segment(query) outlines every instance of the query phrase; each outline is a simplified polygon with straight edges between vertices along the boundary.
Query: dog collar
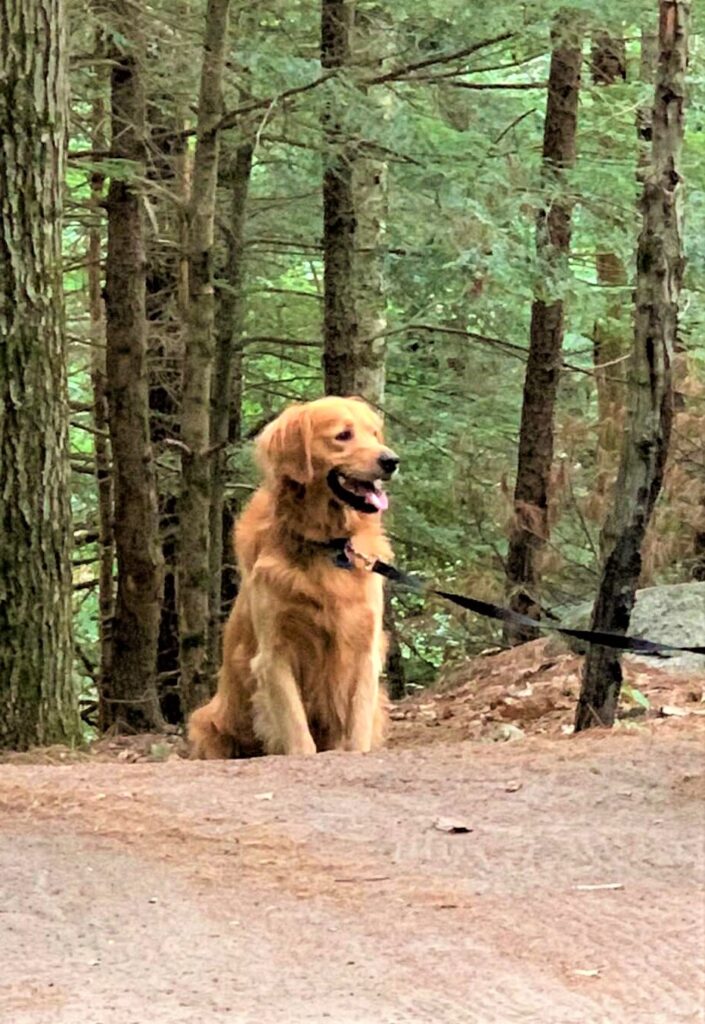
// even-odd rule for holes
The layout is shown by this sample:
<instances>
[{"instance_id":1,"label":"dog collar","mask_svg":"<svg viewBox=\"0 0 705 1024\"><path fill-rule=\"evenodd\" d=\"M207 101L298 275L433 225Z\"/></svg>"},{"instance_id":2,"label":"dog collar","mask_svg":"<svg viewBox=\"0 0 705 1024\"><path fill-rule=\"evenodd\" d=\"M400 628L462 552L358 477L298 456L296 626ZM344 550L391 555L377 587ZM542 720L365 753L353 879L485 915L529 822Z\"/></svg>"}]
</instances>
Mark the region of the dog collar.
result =
<instances>
[{"instance_id":1,"label":"dog collar","mask_svg":"<svg viewBox=\"0 0 705 1024\"><path fill-rule=\"evenodd\" d=\"M354 563L351 558L352 551L351 542L349 537L340 537L325 541L310 541L310 543L322 550L331 554L331 560L336 567L350 570L355 567Z\"/></svg>"}]
</instances>

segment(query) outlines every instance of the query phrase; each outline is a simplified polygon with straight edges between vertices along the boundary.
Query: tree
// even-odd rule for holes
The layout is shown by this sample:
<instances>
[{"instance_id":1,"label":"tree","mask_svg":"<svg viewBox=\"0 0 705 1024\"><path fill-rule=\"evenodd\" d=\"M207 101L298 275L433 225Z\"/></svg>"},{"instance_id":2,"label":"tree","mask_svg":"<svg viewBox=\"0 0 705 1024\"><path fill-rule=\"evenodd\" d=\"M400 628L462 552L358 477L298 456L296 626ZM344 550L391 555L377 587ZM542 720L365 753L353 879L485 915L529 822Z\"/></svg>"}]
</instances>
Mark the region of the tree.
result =
<instances>
[{"instance_id":1,"label":"tree","mask_svg":"<svg viewBox=\"0 0 705 1024\"><path fill-rule=\"evenodd\" d=\"M211 384L215 354L215 316L213 274L215 206L219 151L219 133L217 125L222 113L222 86L228 35L229 0L209 0L206 15L202 72L199 100L196 149L193 167L188 236L188 261L189 291L183 374L181 431L182 453L182 484L179 508L179 567L177 586L180 640L180 686L183 709L186 713L208 697L211 684L208 662L210 539L210 509L212 480L210 438L211 408Z\"/></svg>"},{"instance_id":2,"label":"tree","mask_svg":"<svg viewBox=\"0 0 705 1024\"><path fill-rule=\"evenodd\" d=\"M641 570L641 546L662 485L669 444L673 412L671 365L678 327L678 307L684 264L681 224L682 182L680 163L683 140L688 7L682 0L660 0L659 50L653 111L651 160L646 170L641 204L642 226L637 248L636 308L633 352L629 379L631 400L613 507L603 529L602 548L605 555L590 628L627 633ZM591 647L585 660L581 691L575 719L576 731L600 725L613 725L622 682L620 654L609 648Z\"/></svg>"},{"instance_id":3,"label":"tree","mask_svg":"<svg viewBox=\"0 0 705 1024\"><path fill-rule=\"evenodd\" d=\"M346 92L340 87L326 105L322 120L324 143L323 197L324 341L323 361L326 393L359 394L378 405L384 398L386 327L382 251L387 209L387 166L374 143L363 139L360 124L351 125L343 112L350 102ZM384 29L388 27L379 8L357 12L352 0L321 0L321 67L346 73L354 86L357 69L357 90L365 95L364 76L381 66L381 57L389 47ZM388 105L376 104L375 110L384 120Z\"/></svg>"},{"instance_id":4,"label":"tree","mask_svg":"<svg viewBox=\"0 0 705 1024\"><path fill-rule=\"evenodd\" d=\"M221 626L223 621L224 557L230 543L229 533L233 522L233 512L225 507L225 489L227 465L226 445L241 443L244 295L244 235L247 201L254 149L254 139L247 138L239 144L223 175L230 195L230 215L226 230L226 260L216 316L216 349L211 418L212 474L210 541L210 574L211 586L210 609L210 664L218 664Z\"/></svg>"},{"instance_id":5,"label":"tree","mask_svg":"<svg viewBox=\"0 0 705 1024\"><path fill-rule=\"evenodd\" d=\"M324 152L323 191L324 331L323 361L326 393L355 394L355 358L359 328L355 306L354 254L356 225L353 186L353 143L345 137L340 122L340 114L330 102L323 115ZM350 64L353 9L352 0L321 0L321 64L324 69L345 69Z\"/></svg>"},{"instance_id":6,"label":"tree","mask_svg":"<svg viewBox=\"0 0 705 1024\"><path fill-rule=\"evenodd\" d=\"M101 727L117 725L139 730L158 728L162 724L155 679L158 630L163 583L163 559L159 540L155 475L149 428L149 404L146 360L145 259L142 202L139 180L145 174L145 96L143 79L144 41L140 14L125 0L117 0L112 9L115 21L110 42L112 159L125 162L122 173L112 175L107 198L108 239L105 293L106 319L106 365L110 431L114 471L114 532L118 580L112 635L112 659L110 685L101 695Z\"/></svg>"},{"instance_id":7,"label":"tree","mask_svg":"<svg viewBox=\"0 0 705 1024\"><path fill-rule=\"evenodd\" d=\"M635 111L651 104L652 85L639 80L638 35L654 31L657 4L598 5L584 21L593 38L593 76L580 105L579 154L572 168L542 169L542 142L551 54L550 24L573 4L540 0L521 11L504 1L483 14L473 5L383 5L376 0L350 0L347 61L320 69L321 6L277 3L237 10L237 31L229 39L223 76L224 113L214 247L215 348L234 342L229 441L223 447L213 418L207 444L210 568L203 570L215 623L218 603L218 482L231 511L256 483L246 443L283 404L316 396L322 390L321 341L326 274L322 233L322 172L347 156L354 231L337 239L351 267L341 282L357 340L347 389L378 399L377 387L359 377L369 340L387 350L383 402L392 441L403 454L403 473L392 488L392 513L387 521L402 565L495 600L506 579L505 479L513 495L532 303L565 302L561 375L554 409L555 455L548 500L549 539L536 545L541 604L561 608L594 595L599 567L598 540L617 466L625 414L627 359L597 372L612 341L630 350L633 282L629 255L637 244ZM91 358L102 329L91 314L86 254L96 215L90 199L91 174L125 175L142 195L147 269L147 358L161 534L167 563L157 673L161 709L171 723L181 722L176 587L180 461L183 350L190 313L184 270L206 3L155 0L140 11L147 58L141 67L147 99L146 170L105 159L105 145L93 133L91 105L110 64L94 60L96 22L107 21L106 5L88 5L84 17L70 19L71 140L65 183L64 253L71 407L72 500L76 522L74 625L80 655L75 666L87 697L94 681L99 622L99 587L108 594L110 565L96 541L100 516L93 460L101 374L91 386ZM703 103L698 84L705 56L696 46L683 159L690 180L685 209L689 263L681 302L680 343L687 347L687 379L669 477L644 545L642 583L686 580L703 570L702 449L699 440L705 405L702 335L705 206L697 201L705 185L698 120ZM496 642L496 627L400 596L393 607L409 686L431 682L441 665ZM239 296L228 289L228 234L233 156L251 133L257 156L247 198L247 219L239 264L247 276ZM537 267L535 232L538 207L553 208L567 196L574 204L570 256ZM626 270L627 285L610 285L606 256L618 258ZM223 376L216 370L206 405L223 410ZM612 388L616 415L596 427L597 409ZM237 583L227 563L220 590L223 601ZM609 460L598 437L609 428ZM626 40L626 78L619 44ZM329 355L339 340L329 332ZM650 132L650 113L639 134Z\"/></svg>"},{"instance_id":8,"label":"tree","mask_svg":"<svg viewBox=\"0 0 705 1024\"><path fill-rule=\"evenodd\" d=\"M106 365L105 324L102 290L102 238L105 176L98 166L90 176L92 218L88 235L88 271L89 313L91 325L91 381L93 392L94 455L98 505L98 616L99 658L98 693L109 693L111 689L112 651L112 633L115 610L114 595L114 549L113 528L114 506L112 463L109 436L109 418ZM92 105L92 142L94 150L99 151L106 149L105 124L104 75L101 74ZM99 62L105 59L105 42L103 30L96 31L95 55Z\"/></svg>"},{"instance_id":9,"label":"tree","mask_svg":"<svg viewBox=\"0 0 705 1024\"><path fill-rule=\"evenodd\" d=\"M0 481L0 746L23 749L36 744L76 741L79 733L76 694L72 677L71 520L69 499L68 416L61 249L62 199L66 137L66 54L62 0L6 0L0 16L0 65L4 69L0 99Z\"/></svg>"},{"instance_id":10,"label":"tree","mask_svg":"<svg viewBox=\"0 0 705 1024\"><path fill-rule=\"evenodd\" d=\"M510 606L514 611L540 619L541 610L537 590L540 580L540 556L549 534L550 479L553 460L555 407L561 365L564 328L564 301L552 294L566 272L570 246L572 202L562 183L563 171L575 163L578 101L582 56L580 35L573 13L569 11L557 18L552 34L552 50L543 138L543 165L549 202L538 211L536 222L536 243L540 280L531 310L530 344L524 386L514 504L514 517L510 533L506 567ZM513 644L534 638L538 634L529 628L507 626L504 637Z\"/></svg>"},{"instance_id":11,"label":"tree","mask_svg":"<svg viewBox=\"0 0 705 1024\"><path fill-rule=\"evenodd\" d=\"M186 119L182 100L170 94L170 75L164 68L173 57L168 46L152 45L149 50L146 68L149 72L146 111L149 141L148 184L146 188L152 214L146 226L146 302L150 421L150 434L153 446L161 454L156 466L161 545L164 561L164 582L157 650L157 685L161 709L167 721L175 724L182 720L179 692L179 634L176 590L179 480L176 449L180 435L180 410L183 346L183 326L188 310L186 279L186 214L189 192L190 152L184 132Z\"/></svg>"},{"instance_id":12,"label":"tree","mask_svg":"<svg viewBox=\"0 0 705 1024\"><path fill-rule=\"evenodd\" d=\"M603 464L598 470L597 490L604 494L607 478L613 479L616 456L619 445L621 416L624 405L623 370L621 360L628 352L628 334L623 324L621 315L624 303L624 291L627 284L627 270L619 254L598 243L599 247L596 253L596 270L598 283L605 289L606 299L604 312L595 324L593 336L595 373L598 402L598 458ZM623 35L602 31L593 33L590 63L593 81L601 93L596 99L607 107L610 103L609 87L625 81L627 76L626 49ZM604 159L608 159L612 140L608 135L597 141Z\"/></svg>"},{"instance_id":13,"label":"tree","mask_svg":"<svg viewBox=\"0 0 705 1024\"><path fill-rule=\"evenodd\" d=\"M388 163L375 141L362 138L357 143L351 181L355 218L354 249L354 281L357 334L352 392L377 405L384 401L386 366L386 332L387 326L384 269L384 252L388 211ZM352 37L354 65L363 69L363 74L380 71L384 57L393 49L393 27L388 13L382 5L375 4L371 9L356 8ZM388 126L392 107L391 93L381 98L369 98L369 91L361 86L361 92L366 96L366 115Z\"/></svg>"}]
</instances>

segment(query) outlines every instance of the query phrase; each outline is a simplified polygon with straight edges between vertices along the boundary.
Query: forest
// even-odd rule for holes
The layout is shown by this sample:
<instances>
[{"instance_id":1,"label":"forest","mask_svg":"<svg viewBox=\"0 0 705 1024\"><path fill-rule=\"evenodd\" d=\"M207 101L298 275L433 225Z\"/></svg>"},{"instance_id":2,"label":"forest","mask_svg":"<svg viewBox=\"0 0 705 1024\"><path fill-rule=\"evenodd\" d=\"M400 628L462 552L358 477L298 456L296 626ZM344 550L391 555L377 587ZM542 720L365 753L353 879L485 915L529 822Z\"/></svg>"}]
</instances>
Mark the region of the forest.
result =
<instances>
[{"instance_id":1,"label":"forest","mask_svg":"<svg viewBox=\"0 0 705 1024\"><path fill-rule=\"evenodd\" d=\"M702 10L684 0L499 0L493 5L445 0L259 0L0 0L0 1019L12 1024L585 1024L675 1024L705 1020L705 766L705 54Z\"/></svg>"},{"instance_id":2,"label":"forest","mask_svg":"<svg viewBox=\"0 0 705 1024\"><path fill-rule=\"evenodd\" d=\"M231 0L94 0L3 0L1 28L0 463L2 526L0 569L0 747L16 749L181 726L187 713L214 690L222 623L239 586L229 539L233 522L258 482L250 442L286 404L326 394L360 394L381 410L402 466L386 521L400 567L545 621L596 598L592 626L626 633L636 587L705 580L705 348L701 341L705 221L704 55L698 14L676 0L584 4L567 0L481 6L446 0L385 5L364 0L247 4ZM390 589L385 613L391 640L386 678L395 699L433 684L440 670L477 654L531 640L536 631L489 622L437 600ZM617 655L594 647L585 669L596 723L612 722L621 679Z\"/></svg>"}]
</instances>

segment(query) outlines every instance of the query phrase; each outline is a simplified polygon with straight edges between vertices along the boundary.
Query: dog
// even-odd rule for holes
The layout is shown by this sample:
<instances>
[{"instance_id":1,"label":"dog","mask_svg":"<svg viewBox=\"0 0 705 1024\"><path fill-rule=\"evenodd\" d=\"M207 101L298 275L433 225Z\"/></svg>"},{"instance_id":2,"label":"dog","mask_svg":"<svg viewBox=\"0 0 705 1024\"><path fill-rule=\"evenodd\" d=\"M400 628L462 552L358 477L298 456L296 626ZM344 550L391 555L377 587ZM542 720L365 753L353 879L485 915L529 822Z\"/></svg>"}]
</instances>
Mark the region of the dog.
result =
<instances>
[{"instance_id":1,"label":"dog","mask_svg":"<svg viewBox=\"0 0 705 1024\"><path fill-rule=\"evenodd\" d=\"M386 721L386 696L379 682L387 647L383 627L383 585L381 577L368 571L354 556L348 569L334 565L331 541L349 540L356 552L388 562L392 553L380 519L389 502L381 484L395 474L400 458L383 441L381 418L360 398L327 397L289 407L261 432L255 448L265 478L235 526L234 542L242 583L224 631L222 664L215 697L191 715L188 731L193 758L253 757L262 754L308 755L329 750L368 752L382 742Z\"/></svg>"}]
</instances>

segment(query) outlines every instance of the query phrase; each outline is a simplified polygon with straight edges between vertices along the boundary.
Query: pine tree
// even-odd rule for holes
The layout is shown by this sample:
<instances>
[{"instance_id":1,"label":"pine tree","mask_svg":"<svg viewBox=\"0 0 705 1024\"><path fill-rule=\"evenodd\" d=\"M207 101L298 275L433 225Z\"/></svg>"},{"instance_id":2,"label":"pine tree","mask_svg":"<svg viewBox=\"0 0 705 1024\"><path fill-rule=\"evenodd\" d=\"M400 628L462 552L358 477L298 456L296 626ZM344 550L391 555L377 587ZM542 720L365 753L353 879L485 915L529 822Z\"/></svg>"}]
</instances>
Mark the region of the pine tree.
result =
<instances>
[{"instance_id":1,"label":"pine tree","mask_svg":"<svg viewBox=\"0 0 705 1024\"><path fill-rule=\"evenodd\" d=\"M681 217L682 192L681 157L684 129L685 74L688 52L687 41L688 5L680 0L660 0L659 51L653 112L651 159L645 173L642 201L642 227L637 248L637 271L635 332L629 380L631 399L613 507L603 529L602 549L605 553L596 601L593 609L591 629L627 633L641 570L641 546L662 485L671 434L673 407L671 361L676 339L679 301L684 265ZM612 649L592 646L585 660L582 685L575 721L576 731L596 726L613 724L622 683L620 653Z\"/></svg>"},{"instance_id":2,"label":"pine tree","mask_svg":"<svg viewBox=\"0 0 705 1024\"><path fill-rule=\"evenodd\" d=\"M112 158L129 162L129 173L112 176L107 198L108 240L105 293L106 315L106 366L110 432L114 471L114 532L118 579L112 635L110 684L101 693L101 721L104 728L119 724L135 730L158 728L162 722L156 686L156 655L163 582L163 559L159 541L155 473L149 430L149 403L146 359L145 262L142 198L137 177L145 172L145 136L144 41L142 19L125 0L117 0L113 7L115 22L109 53L111 60L111 94Z\"/></svg>"},{"instance_id":3,"label":"pine tree","mask_svg":"<svg viewBox=\"0 0 705 1024\"><path fill-rule=\"evenodd\" d=\"M61 250L62 198L66 137L66 54L62 0L6 0L0 12L0 65L4 72L0 94L0 396L0 747L23 749L36 744L76 741L79 732L76 694L72 678L71 534L68 446L67 361L63 307Z\"/></svg>"},{"instance_id":4,"label":"pine tree","mask_svg":"<svg viewBox=\"0 0 705 1024\"><path fill-rule=\"evenodd\" d=\"M210 582L210 510L212 481L210 437L211 415L211 386L215 357L215 310L213 277L215 208L219 153L219 133L216 127L222 111L222 88L228 33L229 0L209 0L206 15L196 146L193 168L188 238L189 293L183 376L181 432L182 449L182 486L179 507L179 569L177 587L180 636L180 684L183 709L186 713L208 698L211 685L208 646Z\"/></svg>"},{"instance_id":5,"label":"pine tree","mask_svg":"<svg viewBox=\"0 0 705 1024\"><path fill-rule=\"evenodd\" d=\"M514 518L510 534L506 566L511 609L540 619L540 605L537 593L540 581L540 555L549 534L550 479L553 460L556 398L561 365L564 330L564 304L562 298L549 295L555 278L565 271L570 246L572 203L568 195L560 193L562 172L575 162L578 100L582 57L580 33L572 12L565 12L558 17L552 33L552 51L544 129L543 158L546 186L551 189L549 204L539 210L536 222L538 268L544 279L532 304L529 352L525 378L514 503ZM535 638L537 633L529 628L507 626L504 637L514 644Z\"/></svg>"}]
</instances>

